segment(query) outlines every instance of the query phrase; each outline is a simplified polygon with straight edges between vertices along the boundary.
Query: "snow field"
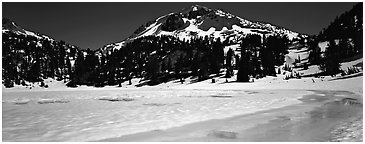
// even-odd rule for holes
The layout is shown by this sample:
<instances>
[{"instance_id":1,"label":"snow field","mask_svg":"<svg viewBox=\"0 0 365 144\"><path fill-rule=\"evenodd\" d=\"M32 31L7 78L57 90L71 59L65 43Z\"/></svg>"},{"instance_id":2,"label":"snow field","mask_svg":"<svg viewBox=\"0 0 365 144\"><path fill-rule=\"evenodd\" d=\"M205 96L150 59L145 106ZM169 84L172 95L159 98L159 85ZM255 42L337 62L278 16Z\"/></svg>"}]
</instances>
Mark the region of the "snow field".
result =
<instances>
[{"instance_id":1,"label":"snow field","mask_svg":"<svg viewBox=\"0 0 365 144\"><path fill-rule=\"evenodd\" d=\"M249 91L201 90L112 90L89 91L86 90L82 91L66 91L52 92L48 91L28 92L9 92L3 94L3 141L90 141L147 131L165 129L173 127L180 126L190 123L213 119L218 119L286 106L301 102L297 100L301 95L312 93L305 91ZM131 101L115 101L99 100L105 98L131 98ZM27 103L21 105L12 103L15 101L26 101ZM56 103L57 100L67 101L67 103ZM40 101L48 104L35 103Z\"/></svg>"}]
</instances>

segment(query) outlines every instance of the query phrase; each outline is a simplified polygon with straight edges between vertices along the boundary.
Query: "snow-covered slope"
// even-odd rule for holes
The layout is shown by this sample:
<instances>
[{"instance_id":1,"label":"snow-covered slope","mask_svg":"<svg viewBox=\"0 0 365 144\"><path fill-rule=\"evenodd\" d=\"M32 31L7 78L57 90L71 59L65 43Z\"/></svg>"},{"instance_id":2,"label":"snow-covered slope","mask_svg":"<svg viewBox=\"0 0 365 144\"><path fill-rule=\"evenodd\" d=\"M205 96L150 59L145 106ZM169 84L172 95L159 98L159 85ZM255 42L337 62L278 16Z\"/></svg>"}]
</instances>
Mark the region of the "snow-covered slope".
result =
<instances>
[{"instance_id":1,"label":"snow-covered slope","mask_svg":"<svg viewBox=\"0 0 365 144\"><path fill-rule=\"evenodd\" d=\"M101 50L109 49L120 49L126 42L131 41L137 38L154 35L157 36L165 35L174 36L182 40L187 40L192 38L209 36L207 37L212 38L216 39L220 38L221 41L228 39L234 42L238 42L240 39L248 34L257 34L276 35L287 36L290 40L297 39L306 38L307 36L284 28L267 23L257 22L250 21L239 17L227 12L217 9L209 9L209 8L197 5L195 5L188 8L182 10L178 12L168 14L160 17L153 21L151 21L143 27L140 27L135 33L125 40L120 42L115 43L104 46Z\"/></svg>"},{"instance_id":2,"label":"snow-covered slope","mask_svg":"<svg viewBox=\"0 0 365 144\"><path fill-rule=\"evenodd\" d=\"M27 30L24 29L18 26L15 22L10 20L11 19L3 18L2 21L2 33L14 33L18 35L21 35L35 37L38 39L46 39L50 41L55 41L51 37Z\"/></svg>"}]
</instances>

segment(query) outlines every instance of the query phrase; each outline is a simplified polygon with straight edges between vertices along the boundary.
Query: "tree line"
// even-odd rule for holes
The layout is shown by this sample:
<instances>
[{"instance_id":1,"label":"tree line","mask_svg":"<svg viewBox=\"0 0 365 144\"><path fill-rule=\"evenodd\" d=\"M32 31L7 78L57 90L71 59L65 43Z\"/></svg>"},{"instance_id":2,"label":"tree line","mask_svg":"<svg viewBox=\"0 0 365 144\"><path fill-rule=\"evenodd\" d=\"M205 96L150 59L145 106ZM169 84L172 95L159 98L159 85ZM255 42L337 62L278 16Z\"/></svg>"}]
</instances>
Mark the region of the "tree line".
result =
<instances>
[{"instance_id":1,"label":"tree line","mask_svg":"<svg viewBox=\"0 0 365 144\"><path fill-rule=\"evenodd\" d=\"M311 37L307 43L310 51L309 60L310 64L316 64L320 65L321 75L334 75L344 71L340 69L340 63L347 59L357 57L362 57L363 45L363 12L363 8L362 3L357 3L351 10L346 12L335 18L335 20L326 28L325 28L316 36ZM322 53L318 46L318 42L324 42L324 40L328 42L326 50Z\"/></svg>"},{"instance_id":2,"label":"tree line","mask_svg":"<svg viewBox=\"0 0 365 144\"><path fill-rule=\"evenodd\" d=\"M262 77L268 75L275 75L274 65L282 64L284 55L287 53L287 49L281 46L287 45L287 40L282 39L278 36L272 36L267 38L263 44L261 35L249 35L241 41L241 56L231 49L230 49L225 56L224 47L233 44L227 39L222 41L220 38L215 39L207 37L200 37L188 40L183 40L170 36L150 36L139 38L127 44L122 48L109 51L105 51L99 50L93 51L89 49L83 50L65 43L46 39L38 39L34 37L14 34L12 33L3 33L3 81L9 87L15 84L24 84L24 81L31 82L40 82L47 78L53 78L60 81L64 81L70 87L76 87L79 85L84 85L100 87L107 85L120 85L127 80L131 84L131 78L140 78L142 82L148 85L153 85L172 80L177 79L183 82L186 77L196 77L198 82L210 78L211 75L220 76L223 69L227 69L226 77L231 77L233 74L233 69L247 69L248 75Z\"/></svg>"}]
</instances>

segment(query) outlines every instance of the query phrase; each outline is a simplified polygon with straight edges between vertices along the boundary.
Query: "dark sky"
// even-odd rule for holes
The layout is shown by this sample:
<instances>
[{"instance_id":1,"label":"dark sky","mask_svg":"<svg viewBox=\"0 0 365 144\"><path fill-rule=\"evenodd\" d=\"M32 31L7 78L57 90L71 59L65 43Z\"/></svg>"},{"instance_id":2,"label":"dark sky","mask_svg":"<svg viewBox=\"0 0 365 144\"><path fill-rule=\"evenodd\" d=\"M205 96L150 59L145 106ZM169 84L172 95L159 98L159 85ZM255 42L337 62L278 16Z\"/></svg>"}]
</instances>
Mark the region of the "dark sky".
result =
<instances>
[{"instance_id":1,"label":"dark sky","mask_svg":"<svg viewBox=\"0 0 365 144\"><path fill-rule=\"evenodd\" d=\"M165 3L160 2L150 3L145 2L133 3L102 3L98 2L88 3L42 3L38 2L28 3L21 2L13 3L3 3L3 16L15 21L18 25L26 29L51 36L57 40L63 40L71 44L84 48L96 49L110 43L120 41L129 36L141 25L146 23L147 21L152 20L168 13L178 11L186 7L197 4L212 8L222 9L233 14L249 20L270 22L275 25L282 26L301 33L310 34L316 34L325 27L338 16L346 11L350 10L355 3L269 3L265 2L257 3L236 3L238 2L222 3L213 2L207 3L193 3L189 2L179 3Z\"/></svg>"}]
</instances>

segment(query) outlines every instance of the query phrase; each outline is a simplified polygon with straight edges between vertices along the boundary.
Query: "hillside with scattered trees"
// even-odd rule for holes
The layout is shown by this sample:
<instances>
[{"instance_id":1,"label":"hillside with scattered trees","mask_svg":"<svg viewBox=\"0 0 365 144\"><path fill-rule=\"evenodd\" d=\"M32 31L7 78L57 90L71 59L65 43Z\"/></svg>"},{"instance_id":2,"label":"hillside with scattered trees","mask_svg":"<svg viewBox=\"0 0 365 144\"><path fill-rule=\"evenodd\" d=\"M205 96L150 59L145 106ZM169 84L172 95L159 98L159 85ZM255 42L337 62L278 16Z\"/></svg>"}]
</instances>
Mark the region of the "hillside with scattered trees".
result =
<instances>
[{"instance_id":1,"label":"hillside with scattered trees","mask_svg":"<svg viewBox=\"0 0 365 144\"><path fill-rule=\"evenodd\" d=\"M342 72L339 68L341 62L354 57L362 57L362 3L359 3L351 10L338 17L318 35L299 40L289 40L287 36L280 34L276 35L263 33L259 34L248 34L242 35L240 40L232 41L229 37L225 39L208 37L196 37L189 39L182 39L174 36L164 35L154 35L138 37L124 44L122 48L106 50L100 49L93 51L89 49L84 50L61 41L56 41L46 36L24 30L9 19L3 19L2 55L3 65L3 84L7 87L12 87L16 84L26 86L30 83L41 83L41 87L49 87L41 81L50 78L63 82L69 87L77 87L81 85L100 87L108 85L121 87L122 83L127 81L132 85L132 78L141 78L137 86L154 85L174 80L184 83L184 79L188 77L196 78L195 83L214 77L224 77L229 78L234 75L234 70L238 70L237 77L237 82L250 82L252 77L258 79L267 76L276 76L277 72L276 68L285 64L285 55L288 54L289 45L300 44L308 47L309 58L304 67L311 65L320 65L321 75L334 75ZM165 23L162 28L170 31L178 29L184 25L179 17L167 17L169 23L179 23L178 27L172 26ZM321 52L318 43L328 40L328 46L325 52ZM225 53L224 48L232 45L240 45L237 49L230 49ZM145 29L140 29L133 35ZM189 17L195 17L193 13ZM152 25L149 21L147 25ZM290 69L286 64L286 69Z\"/></svg>"}]
</instances>

